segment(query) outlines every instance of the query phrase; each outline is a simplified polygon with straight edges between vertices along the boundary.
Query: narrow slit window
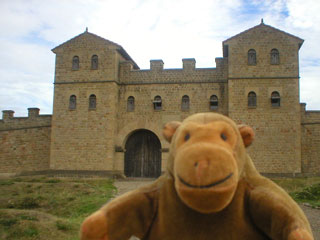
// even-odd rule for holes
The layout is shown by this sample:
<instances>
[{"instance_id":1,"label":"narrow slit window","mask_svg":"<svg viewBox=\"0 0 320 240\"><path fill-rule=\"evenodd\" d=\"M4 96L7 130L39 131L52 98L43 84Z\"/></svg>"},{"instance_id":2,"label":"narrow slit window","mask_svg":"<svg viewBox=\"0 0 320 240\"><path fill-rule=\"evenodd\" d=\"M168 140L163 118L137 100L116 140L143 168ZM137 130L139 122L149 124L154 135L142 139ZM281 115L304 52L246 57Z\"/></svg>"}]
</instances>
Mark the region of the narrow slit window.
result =
<instances>
[{"instance_id":1,"label":"narrow slit window","mask_svg":"<svg viewBox=\"0 0 320 240\"><path fill-rule=\"evenodd\" d=\"M78 70L79 68L79 57L78 56L74 56L72 60L72 69L74 70Z\"/></svg>"},{"instance_id":2,"label":"narrow slit window","mask_svg":"<svg viewBox=\"0 0 320 240\"><path fill-rule=\"evenodd\" d=\"M98 69L98 56L97 55L93 55L91 59L91 69L96 70Z\"/></svg>"},{"instance_id":3,"label":"narrow slit window","mask_svg":"<svg viewBox=\"0 0 320 240\"><path fill-rule=\"evenodd\" d=\"M279 55L279 51L276 49L272 49L270 55L271 53L271 63L272 65L276 65L280 63Z\"/></svg>"},{"instance_id":4,"label":"narrow slit window","mask_svg":"<svg viewBox=\"0 0 320 240\"><path fill-rule=\"evenodd\" d=\"M90 94L89 101L89 109L96 109L96 95L92 94L91 96Z\"/></svg>"},{"instance_id":5,"label":"narrow slit window","mask_svg":"<svg viewBox=\"0 0 320 240\"><path fill-rule=\"evenodd\" d=\"M257 97L255 92L249 92L248 97L248 107L256 107L257 105Z\"/></svg>"},{"instance_id":6,"label":"narrow slit window","mask_svg":"<svg viewBox=\"0 0 320 240\"><path fill-rule=\"evenodd\" d=\"M185 111L189 110L190 106L190 100L189 96L185 95L182 97L181 108L181 109Z\"/></svg>"},{"instance_id":7,"label":"narrow slit window","mask_svg":"<svg viewBox=\"0 0 320 240\"><path fill-rule=\"evenodd\" d=\"M127 111L130 112L134 111L135 105L135 100L133 96L129 96L131 97L128 97L127 102Z\"/></svg>"},{"instance_id":8,"label":"narrow slit window","mask_svg":"<svg viewBox=\"0 0 320 240\"><path fill-rule=\"evenodd\" d=\"M256 65L256 51L254 49L250 49L248 52L248 65Z\"/></svg>"},{"instance_id":9,"label":"narrow slit window","mask_svg":"<svg viewBox=\"0 0 320 240\"><path fill-rule=\"evenodd\" d=\"M218 109L218 97L216 95L212 95L210 98L210 104L209 102L210 108L210 110L214 110Z\"/></svg>"},{"instance_id":10,"label":"narrow slit window","mask_svg":"<svg viewBox=\"0 0 320 240\"><path fill-rule=\"evenodd\" d=\"M153 103L154 107L154 110L161 110L162 108L162 101L160 96L156 96L154 99Z\"/></svg>"},{"instance_id":11,"label":"narrow slit window","mask_svg":"<svg viewBox=\"0 0 320 240\"><path fill-rule=\"evenodd\" d=\"M273 91L275 92L272 92L271 97L271 103L272 107L280 107L280 99L281 101L280 96L280 95L277 91Z\"/></svg>"},{"instance_id":12,"label":"narrow slit window","mask_svg":"<svg viewBox=\"0 0 320 240\"><path fill-rule=\"evenodd\" d=\"M76 96L75 95L71 95L69 99L69 109L72 110L76 109Z\"/></svg>"}]
</instances>

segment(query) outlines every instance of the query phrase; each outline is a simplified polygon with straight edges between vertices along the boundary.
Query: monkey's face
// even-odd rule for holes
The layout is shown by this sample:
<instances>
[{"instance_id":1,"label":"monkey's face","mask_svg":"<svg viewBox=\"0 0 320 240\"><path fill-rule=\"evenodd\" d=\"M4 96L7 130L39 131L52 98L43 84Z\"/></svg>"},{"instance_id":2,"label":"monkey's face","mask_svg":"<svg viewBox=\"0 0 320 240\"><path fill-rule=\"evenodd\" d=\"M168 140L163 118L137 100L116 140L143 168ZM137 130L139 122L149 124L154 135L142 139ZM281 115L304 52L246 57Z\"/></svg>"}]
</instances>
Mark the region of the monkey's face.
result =
<instances>
[{"instance_id":1,"label":"monkey's face","mask_svg":"<svg viewBox=\"0 0 320 240\"><path fill-rule=\"evenodd\" d=\"M170 157L168 165L168 169L175 178L175 188L179 197L186 205L195 210L202 213L211 213L220 211L226 207L231 202L237 188L239 177L244 165L243 153L245 153L245 147L249 146L253 141L254 135L252 128L245 126L238 126L230 119L222 115L214 113L200 113L191 116L181 123L179 122L171 122L166 124L163 131L163 135L171 144Z\"/></svg>"},{"instance_id":2,"label":"monkey's face","mask_svg":"<svg viewBox=\"0 0 320 240\"><path fill-rule=\"evenodd\" d=\"M175 187L179 196L184 203L191 208L202 213L210 213L219 211L226 207L232 199L237 187L238 179L238 165L235 157L234 150L237 140L237 135L232 127L227 123L223 121L219 121L203 124L190 122L182 126L179 130L175 139L176 143L176 148L174 162Z\"/></svg>"}]
</instances>

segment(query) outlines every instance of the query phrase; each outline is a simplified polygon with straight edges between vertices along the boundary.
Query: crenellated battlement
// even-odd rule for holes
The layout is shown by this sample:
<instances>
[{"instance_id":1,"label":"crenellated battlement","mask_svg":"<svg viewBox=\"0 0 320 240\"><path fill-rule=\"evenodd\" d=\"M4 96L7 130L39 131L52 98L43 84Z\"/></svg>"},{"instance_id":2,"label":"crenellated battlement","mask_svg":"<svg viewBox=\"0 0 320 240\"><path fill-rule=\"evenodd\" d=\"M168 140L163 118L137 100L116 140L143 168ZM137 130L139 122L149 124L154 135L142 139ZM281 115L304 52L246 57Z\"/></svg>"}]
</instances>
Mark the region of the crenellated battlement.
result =
<instances>
[{"instance_id":1,"label":"crenellated battlement","mask_svg":"<svg viewBox=\"0 0 320 240\"><path fill-rule=\"evenodd\" d=\"M150 60L150 69L137 70L133 68L132 62L127 61L120 63L120 72L119 79L120 83L125 84L136 84L167 83L192 83L227 82L227 58L215 58L216 68L196 68L196 60L193 58L183 58L182 61L182 68L170 69L164 68L164 64L163 60L159 59L154 60Z\"/></svg>"},{"instance_id":2,"label":"crenellated battlement","mask_svg":"<svg viewBox=\"0 0 320 240\"><path fill-rule=\"evenodd\" d=\"M0 174L18 174L23 172L49 170L50 141L51 135L51 123L52 115L39 115L40 109L38 108L28 108L28 117L14 117L14 110L3 110L2 120L0 120L0 137L1 141L0 150L1 156L0 154L1 165Z\"/></svg>"},{"instance_id":3,"label":"crenellated battlement","mask_svg":"<svg viewBox=\"0 0 320 240\"><path fill-rule=\"evenodd\" d=\"M311 125L316 124L320 126L320 111L318 110L306 110L306 103L300 103L301 117L301 124L304 125Z\"/></svg>"},{"instance_id":4,"label":"crenellated battlement","mask_svg":"<svg viewBox=\"0 0 320 240\"><path fill-rule=\"evenodd\" d=\"M0 120L0 131L13 130L24 129L40 127L50 127L51 123L52 115L40 115L40 109L38 108L28 108L28 116L26 117L14 117L14 111L12 110L6 110L2 111L2 120Z\"/></svg>"},{"instance_id":5,"label":"crenellated battlement","mask_svg":"<svg viewBox=\"0 0 320 240\"><path fill-rule=\"evenodd\" d=\"M150 176L157 177L160 172L164 170L169 158L168 151L169 145L161 135L164 124L171 121L181 121L191 114L202 112L215 112L226 115L240 124L247 124L254 129L256 138L248 152L259 171L265 174L291 175L302 174L312 174L319 175L320 151L320 111L306 111L304 103L299 106L299 49L303 43L302 39L267 25L261 24L223 41L223 57L216 58L211 68L197 68L195 58L182 58L181 67L172 69L165 67L165 62L161 59L151 59L149 69L141 69L121 46L87 31L53 49L56 56L53 109L54 115L40 115L40 108L28 108L28 117L14 117L14 110L5 110L0 121L0 174L51 170L56 171L101 171L111 173L117 172L129 176L141 177ZM157 174L145 174L156 167Z\"/></svg>"}]
</instances>

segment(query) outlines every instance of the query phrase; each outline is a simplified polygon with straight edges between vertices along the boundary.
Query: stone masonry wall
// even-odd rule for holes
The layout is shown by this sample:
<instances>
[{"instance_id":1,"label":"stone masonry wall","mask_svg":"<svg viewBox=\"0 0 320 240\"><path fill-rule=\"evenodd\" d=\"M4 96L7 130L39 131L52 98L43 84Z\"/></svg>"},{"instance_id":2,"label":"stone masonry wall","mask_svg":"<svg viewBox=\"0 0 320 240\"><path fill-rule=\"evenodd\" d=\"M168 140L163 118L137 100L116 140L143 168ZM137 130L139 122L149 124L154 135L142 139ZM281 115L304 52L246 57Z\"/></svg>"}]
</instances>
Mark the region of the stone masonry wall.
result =
<instances>
[{"instance_id":1,"label":"stone masonry wall","mask_svg":"<svg viewBox=\"0 0 320 240\"><path fill-rule=\"evenodd\" d=\"M281 79L277 80L273 79L250 79L246 80L242 79L229 81L229 116L237 122L241 124L246 124L252 127L256 134L254 142L248 149L249 154L252 158L258 170L264 173L288 173L301 172L301 163L300 156L301 152L300 137L300 122L298 97L297 84L298 80L286 79ZM279 92L281 97L280 107L273 107L271 104L271 92L275 90ZM248 107L248 92L255 91L257 95L257 107Z\"/></svg>"},{"instance_id":2,"label":"stone masonry wall","mask_svg":"<svg viewBox=\"0 0 320 240\"><path fill-rule=\"evenodd\" d=\"M125 150L125 144L128 137L131 133L138 129L146 129L151 131L157 135L160 140L163 149L167 149L169 145L162 136L162 129L165 123L172 121L181 121L191 114L203 112L215 111L227 115L227 97L226 67L223 63L224 59L217 59L217 68L203 69L199 69L195 68L195 59L183 59L184 69L163 69L163 63L161 60L151 61L151 70L136 70L126 69L127 65L122 65L120 70L119 89L119 105L117 117L117 124L116 145ZM116 170L123 171L124 167L124 153L116 153ZM211 95L217 95L219 103L218 109L214 110L210 110L209 105L209 100ZM187 110L181 110L182 97L185 95L189 96L190 102L190 108ZM161 96L162 102L162 110L154 110L153 101L155 96ZM134 97L135 101L135 107L133 112L127 111L127 101L130 96ZM166 151L162 151L162 171L164 171L166 166L167 155Z\"/></svg>"},{"instance_id":3,"label":"stone masonry wall","mask_svg":"<svg viewBox=\"0 0 320 240\"><path fill-rule=\"evenodd\" d=\"M258 170L263 173L320 173L320 111L305 111L305 105L299 105L299 68L298 53L303 40L262 23L257 26L241 33L223 42L224 58L216 58L216 68L197 69L195 59L182 59L182 69L164 69L163 60L150 60L150 70L141 70L121 46L86 31L52 50L56 55L56 61L53 115L39 115L39 109L30 107L28 117L15 118L11 110L3 111L3 120L0 120L0 174L27 171L51 170L64 172L124 172L124 157L126 141L133 132L140 129L151 130L161 141L162 171L165 170L169 145L162 136L162 126L169 121L181 121L193 113L215 111L230 117L240 124L248 124L254 129L256 136L254 143L248 150ZM271 106L271 94L274 90L280 94L280 107ZM257 106L248 108L248 93L254 91L257 97ZM249 49L255 49L257 62L253 65L248 65L248 53ZM271 49L278 49L280 58L279 64L271 64ZM218 97L218 108L214 110L210 109L210 98L213 94ZM181 108L183 95L189 96L191 106L186 110ZM162 104L161 110L155 110L153 103L155 96L161 96ZM72 69L72 58L77 55L80 60L79 70ZM91 69L91 58L94 54L98 56L98 69ZM93 93L96 97L96 108L89 109L89 98ZM70 109L69 103L71 94L76 96L76 109ZM129 97L134 97L134 110L129 112L127 105Z\"/></svg>"},{"instance_id":4,"label":"stone masonry wall","mask_svg":"<svg viewBox=\"0 0 320 240\"><path fill-rule=\"evenodd\" d=\"M118 77L119 54L116 49L117 47L113 44L99 38L89 33L84 33L79 37L74 39L62 46L54 49L53 50L56 54L55 83L66 82L88 82L114 81ZM94 54L98 56L98 69L91 69L91 58ZM72 70L72 60L74 56L79 56L79 70Z\"/></svg>"},{"instance_id":5,"label":"stone masonry wall","mask_svg":"<svg viewBox=\"0 0 320 240\"><path fill-rule=\"evenodd\" d=\"M119 69L119 61L126 61L119 51L120 46L107 40L101 38L91 33L85 32L52 50L56 55L55 87L54 92L53 123L51 141L51 157L50 168L54 170L80 170L109 171L114 169L114 150L115 146L114 141L116 128L117 124L116 115L118 104L118 87L116 83L118 78ZM96 108L89 110L89 98L92 93L96 96ZM72 58L79 55L80 63L79 69L76 70L72 69ZM94 54L98 56L98 69L91 69L91 58ZM69 100L71 95L76 95L76 109L69 109Z\"/></svg>"},{"instance_id":6,"label":"stone masonry wall","mask_svg":"<svg viewBox=\"0 0 320 240\"><path fill-rule=\"evenodd\" d=\"M301 136L302 160L302 169L304 173L309 173L320 174L320 111L305 111L305 104L302 110Z\"/></svg>"},{"instance_id":7,"label":"stone masonry wall","mask_svg":"<svg viewBox=\"0 0 320 240\"><path fill-rule=\"evenodd\" d=\"M55 84L54 105L53 126L51 148L51 160L50 165L51 169L60 170L113 170L114 140L114 134L116 127L116 113L118 98L118 89L115 83L84 83L80 84ZM72 110L69 109L69 97L73 94L77 96L77 100L76 109ZM89 96L95 93L97 102L95 109L89 109Z\"/></svg>"},{"instance_id":8,"label":"stone masonry wall","mask_svg":"<svg viewBox=\"0 0 320 240\"><path fill-rule=\"evenodd\" d=\"M214 111L227 115L227 104L226 83L205 83L203 84L162 84L142 85L126 85L121 87L120 90L118 114L118 119L117 123L118 127L118 131L116 135L116 145L120 146L124 149L127 138L132 132L138 129L147 129L155 133L161 141L162 148L164 149L169 147L169 145L162 136L162 129L165 123L172 121L181 121L190 115L199 112L205 112ZM209 100L211 95L216 95L219 99L219 106L217 110L209 110ZM181 101L183 95L188 95L190 99L190 110L181 110ZM153 103L153 98L158 95L162 97L162 110L154 110ZM133 96L135 99L135 107L134 111L130 112L127 111L127 100L129 96ZM123 170L122 163L124 158L121 154L116 161L120 162L118 170ZM162 170L164 170L166 165L166 158L163 156Z\"/></svg>"},{"instance_id":9,"label":"stone masonry wall","mask_svg":"<svg viewBox=\"0 0 320 240\"><path fill-rule=\"evenodd\" d=\"M30 108L28 117L13 117L13 111L3 111L3 118L0 122L0 174L13 174L26 171L34 171L49 170L50 148L51 122L51 115L39 115L39 109L35 108Z\"/></svg>"},{"instance_id":10,"label":"stone masonry wall","mask_svg":"<svg viewBox=\"0 0 320 240\"><path fill-rule=\"evenodd\" d=\"M301 173L301 123L299 97L299 69L298 52L303 40L269 26L262 24L243 32L223 42L224 49L228 48L228 70L229 74L228 89L228 111L231 118L240 123L244 123L252 126L256 133L256 137L253 145L248 150L258 170L263 173ZM278 92L280 96L280 106L272 106L271 99L272 92ZM279 53L279 61L276 65L271 62L271 49L277 49ZM248 96L250 92L256 93L257 104L253 107L248 105ZM253 65L248 63L248 51L253 48L256 53L256 61Z\"/></svg>"},{"instance_id":11,"label":"stone masonry wall","mask_svg":"<svg viewBox=\"0 0 320 240\"><path fill-rule=\"evenodd\" d=\"M224 40L224 45L228 45L228 49L229 55L228 60L229 66L229 78L251 78L266 77L285 78L292 77L297 78L299 75L299 63L298 59L299 57L298 53L300 46L303 42L303 40L280 31L275 31L275 29L267 25L261 24L257 26L225 41ZM270 64L271 58L271 50L276 48L279 52L280 64ZM256 65L248 65L248 51L253 48L256 52Z\"/></svg>"},{"instance_id":12,"label":"stone masonry wall","mask_svg":"<svg viewBox=\"0 0 320 240\"><path fill-rule=\"evenodd\" d=\"M216 68L196 68L194 59L183 59L183 69L163 69L164 63L160 60L151 60L150 70L132 70L128 62L122 62L120 70L120 78L119 80L121 84L148 84L165 83L169 84L178 83L182 84L185 83L201 83L224 82L227 80L227 64L226 59L220 58L216 58Z\"/></svg>"}]
</instances>

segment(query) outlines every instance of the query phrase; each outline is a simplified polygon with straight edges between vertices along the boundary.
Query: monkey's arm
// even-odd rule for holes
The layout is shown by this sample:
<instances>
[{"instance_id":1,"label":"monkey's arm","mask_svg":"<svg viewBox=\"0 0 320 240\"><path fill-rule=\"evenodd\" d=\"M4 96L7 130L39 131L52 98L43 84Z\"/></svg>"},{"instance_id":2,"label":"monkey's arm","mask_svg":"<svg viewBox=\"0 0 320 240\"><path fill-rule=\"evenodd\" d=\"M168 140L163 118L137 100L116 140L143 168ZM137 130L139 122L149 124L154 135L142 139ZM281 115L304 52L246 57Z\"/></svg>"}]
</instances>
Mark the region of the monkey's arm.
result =
<instances>
[{"instance_id":1,"label":"monkey's arm","mask_svg":"<svg viewBox=\"0 0 320 240\"><path fill-rule=\"evenodd\" d=\"M309 223L303 212L290 196L283 190L270 180L263 177L259 179L255 179L253 188L249 194L249 208L251 216L255 224L259 228L272 239L287 240L313 240L312 233Z\"/></svg>"},{"instance_id":2,"label":"monkey's arm","mask_svg":"<svg viewBox=\"0 0 320 240\"><path fill-rule=\"evenodd\" d=\"M141 238L146 234L156 212L157 204L157 187L150 185L152 186L132 191L121 196L113 200L87 218L86 218L81 227L81 240L122 240L129 239L132 235Z\"/></svg>"}]
</instances>

